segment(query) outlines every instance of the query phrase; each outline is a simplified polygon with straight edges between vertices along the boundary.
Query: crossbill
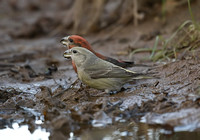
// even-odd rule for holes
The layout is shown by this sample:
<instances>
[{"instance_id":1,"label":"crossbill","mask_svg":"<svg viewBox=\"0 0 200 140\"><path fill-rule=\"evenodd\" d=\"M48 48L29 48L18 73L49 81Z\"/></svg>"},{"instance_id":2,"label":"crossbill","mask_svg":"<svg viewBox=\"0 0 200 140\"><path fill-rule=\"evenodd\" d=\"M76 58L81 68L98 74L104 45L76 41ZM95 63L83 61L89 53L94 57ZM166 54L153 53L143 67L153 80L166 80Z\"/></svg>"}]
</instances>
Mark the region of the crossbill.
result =
<instances>
[{"instance_id":1,"label":"crossbill","mask_svg":"<svg viewBox=\"0 0 200 140\"><path fill-rule=\"evenodd\" d=\"M115 58L108 57L96 52L92 49L90 44L89 44L87 40L80 36L76 35L72 35L70 36L64 37L61 41L62 44L67 46L70 49L76 46L82 47L87 49L91 51L93 53L98 57L104 60L112 63L118 66L125 68L133 66L146 66L141 64L134 64L134 62L123 61L114 59ZM75 66L73 61L72 60L72 64L75 71L77 72L77 70L76 66Z\"/></svg>"},{"instance_id":2,"label":"crossbill","mask_svg":"<svg viewBox=\"0 0 200 140\"><path fill-rule=\"evenodd\" d=\"M93 88L103 90L108 93L113 92L117 92L121 90L122 86L126 83L132 81L130 80L139 79L152 78L143 73L139 73L132 71L126 69L109 62L99 58L92 52L85 48L81 47L74 47L70 49L69 49L64 52L64 57L67 58L71 58L73 61L77 69L77 73L80 80L85 84Z\"/></svg>"}]
</instances>

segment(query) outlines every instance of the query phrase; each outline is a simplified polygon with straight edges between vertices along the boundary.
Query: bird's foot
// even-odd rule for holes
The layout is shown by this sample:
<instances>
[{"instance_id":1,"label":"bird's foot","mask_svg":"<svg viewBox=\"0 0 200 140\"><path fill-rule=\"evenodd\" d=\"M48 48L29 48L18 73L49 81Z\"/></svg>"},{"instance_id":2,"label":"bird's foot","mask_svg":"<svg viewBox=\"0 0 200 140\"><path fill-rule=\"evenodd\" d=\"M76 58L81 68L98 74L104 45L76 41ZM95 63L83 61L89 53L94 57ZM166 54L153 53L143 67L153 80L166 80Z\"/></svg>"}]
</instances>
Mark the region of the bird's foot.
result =
<instances>
[{"instance_id":1,"label":"bird's foot","mask_svg":"<svg viewBox=\"0 0 200 140\"><path fill-rule=\"evenodd\" d=\"M118 93L118 91L111 91L110 90L109 95L114 95Z\"/></svg>"}]
</instances>

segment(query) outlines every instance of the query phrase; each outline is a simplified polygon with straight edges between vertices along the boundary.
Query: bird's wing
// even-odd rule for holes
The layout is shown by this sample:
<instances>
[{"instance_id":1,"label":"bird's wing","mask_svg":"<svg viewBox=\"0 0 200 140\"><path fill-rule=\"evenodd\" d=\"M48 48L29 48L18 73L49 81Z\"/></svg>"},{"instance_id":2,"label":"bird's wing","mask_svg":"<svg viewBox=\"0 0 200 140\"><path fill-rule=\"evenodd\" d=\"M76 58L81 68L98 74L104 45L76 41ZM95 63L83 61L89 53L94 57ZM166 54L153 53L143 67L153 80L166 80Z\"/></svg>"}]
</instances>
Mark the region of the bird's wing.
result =
<instances>
[{"instance_id":1,"label":"bird's wing","mask_svg":"<svg viewBox=\"0 0 200 140\"><path fill-rule=\"evenodd\" d=\"M90 76L90 77L94 79L103 78L123 78L134 77L143 75L145 74L139 73L138 73L131 71L128 70L118 66L110 64L111 63L99 63L96 65L91 65L88 67L84 69L86 73L87 72Z\"/></svg>"}]
</instances>

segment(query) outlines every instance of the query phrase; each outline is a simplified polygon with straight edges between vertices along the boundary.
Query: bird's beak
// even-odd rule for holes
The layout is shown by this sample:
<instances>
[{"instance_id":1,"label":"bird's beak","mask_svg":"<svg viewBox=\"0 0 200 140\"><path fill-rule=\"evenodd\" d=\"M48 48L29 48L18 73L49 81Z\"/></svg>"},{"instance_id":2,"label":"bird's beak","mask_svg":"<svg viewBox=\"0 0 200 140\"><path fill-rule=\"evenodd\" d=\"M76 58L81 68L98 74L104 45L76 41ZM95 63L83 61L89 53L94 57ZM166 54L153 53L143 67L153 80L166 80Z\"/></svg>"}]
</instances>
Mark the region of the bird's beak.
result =
<instances>
[{"instance_id":1,"label":"bird's beak","mask_svg":"<svg viewBox=\"0 0 200 140\"><path fill-rule=\"evenodd\" d=\"M71 58L71 54L72 54L70 49L68 50L66 50L63 55L65 58Z\"/></svg>"},{"instance_id":2,"label":"bird's beak","mask_svg":"<svg viewBox=\"0 0 200 140\"><path fill-rule=\"evenodd\" d=\"M63 47L68 47L69 45L68 36L63 38L62 38L60 42L65 46Z\"/></svg>"}]
</instances>

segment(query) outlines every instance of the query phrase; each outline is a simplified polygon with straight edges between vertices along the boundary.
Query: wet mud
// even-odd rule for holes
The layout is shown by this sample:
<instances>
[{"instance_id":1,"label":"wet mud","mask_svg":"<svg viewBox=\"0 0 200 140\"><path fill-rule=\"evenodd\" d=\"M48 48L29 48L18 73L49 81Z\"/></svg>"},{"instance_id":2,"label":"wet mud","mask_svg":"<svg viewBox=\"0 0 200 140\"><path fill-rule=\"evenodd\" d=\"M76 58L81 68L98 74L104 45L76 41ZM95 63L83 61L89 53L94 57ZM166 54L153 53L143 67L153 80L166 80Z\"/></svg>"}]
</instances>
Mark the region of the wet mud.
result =
<instances>
[{"instance_id":1,"label":"wet mud","mask_svg":"<svg viewBox=\"0 0 200 140\"><path fill-rule=\"evenodd\" d=\"M137 63L144 63L150 67L134 67L129 69L138 71L142 70L154 73L160 78L142 80L137 80L126 84L123 90L116 94L111 95L95 89L90 88L80 82L71 65L71 60L63 58L63 53L66 49L61 46L60 39L71 32L57 34L51 30L55 31L61 18L55 14L62 13L64 9L60 8L62 4L55 6L53 12L43 9L44 13L43 16L36 12L39 7L33 3L28 3L23 8L13 2L13 6L20 9L29 8L27 15L18 11L16 15L11 11L8 16L1 15L0 27L3 31L0 35L0 130L9 128L13 129L13 124L17 123L20 126L27 125L31 135L39 128L45 129L49 134L49 139L64 139L68 138L81 139L101 139L105 138L116 139L136 138L153 139L173 139L176 137L185 139L190 138L200 138L200 68L200 64L199 53L199 46L195 51L196 53L184 55L181 59L173 60L162 62L155 62L143 60L142 56L150 56L150 53L143 52L130 57L129 52L136 47L152 47L156 35L161 34L164 36L169 36L180 22L176 21L174 16L170 15L168 17L173 23L167 23L162 30L159 22L155 22L151 25L153 19L149 19L137 27L127 26L120 30L120 34L111 35L107 38L108 31L101 32L98 34L85 36L94 47L94 49L106 55L121 59L133 60ZM32 13L34 13L32 19L25 19ZM188 7L182 7L183 11ZM13 23L20 20L18 24ZM10 8L6 10L12 11ZM183 12L180 15L186 14Z\"/></svg>"}]
</instances>

